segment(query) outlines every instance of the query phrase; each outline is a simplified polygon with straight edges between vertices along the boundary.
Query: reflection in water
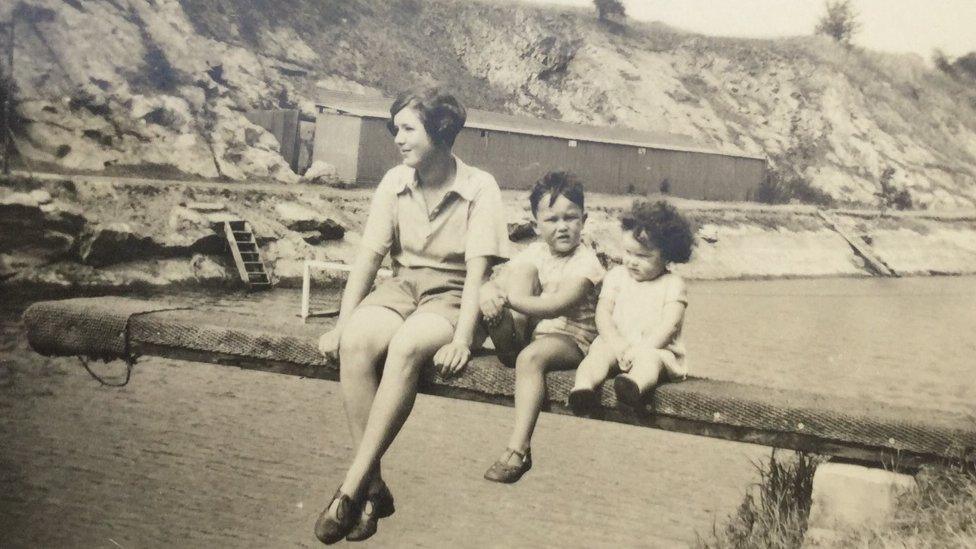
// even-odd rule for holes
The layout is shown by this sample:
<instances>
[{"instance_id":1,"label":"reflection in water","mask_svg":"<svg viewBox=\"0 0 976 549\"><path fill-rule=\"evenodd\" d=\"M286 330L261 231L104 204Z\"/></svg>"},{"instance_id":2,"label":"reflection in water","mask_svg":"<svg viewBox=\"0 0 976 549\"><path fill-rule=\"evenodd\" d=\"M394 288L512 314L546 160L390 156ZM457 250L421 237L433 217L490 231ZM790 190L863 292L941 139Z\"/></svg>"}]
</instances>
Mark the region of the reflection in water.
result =
<instances>
[{"instance_id":1,"label":"reflection in water","mask_svg":"<svg viewBox=\"0 0 976 549\"><path fill-rule=\"evenodd\" d=\"M888 279L821 279L803 280L691 282L685 334L694 375L786 388L798 388L822 393L870 398L884 403L926 407L968 413L976 411L976 277Z\"/></svg>"}]
</instances>

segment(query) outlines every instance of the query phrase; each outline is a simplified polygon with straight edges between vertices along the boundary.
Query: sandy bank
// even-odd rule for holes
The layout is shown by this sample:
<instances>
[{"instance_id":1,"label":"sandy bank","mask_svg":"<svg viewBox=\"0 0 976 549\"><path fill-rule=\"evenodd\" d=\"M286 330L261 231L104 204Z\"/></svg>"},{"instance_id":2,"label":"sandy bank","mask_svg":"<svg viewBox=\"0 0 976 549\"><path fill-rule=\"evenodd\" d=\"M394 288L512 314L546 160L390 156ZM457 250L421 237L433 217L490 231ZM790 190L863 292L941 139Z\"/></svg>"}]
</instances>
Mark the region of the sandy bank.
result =
<instances>
[{"instance_id":1,"label":"sandy bank","mask_svg":"<svg viewBox=\"0 0 976 549\"><path fill-rule=\"evenodd\" d=\"M233 215L251 221L273 277L282 285L298 284L304 259L352 261L372 191L365 189L342 190L308 185L257 184L252 185L79 176L46 176L35 179L16 177L0 184L0 224L5 235L0 241L0 276L10 285L23 284L78 287L165 286L175 284L236 285L235 272L221 238L213 231L213 220ZM827 226L813 207L673 200L698 226L698 244L691 262L675 269L692 280L849 276L870 276L872 272L841 234ZM900 275L976 274L976 212L917 212L888 214L881 218L873 212L838 210L831 213L836 223ZM593 194L588 197L589 219L584 231L584 239L611 259L620 255L618 220L635 197ZM533 240L526 192L505 191L506 215L517 249ZM198 211L194 204L220 205L220 212ZM320 274L322 282L335 282L326 274Z\"/></svg>"}]
</instances>

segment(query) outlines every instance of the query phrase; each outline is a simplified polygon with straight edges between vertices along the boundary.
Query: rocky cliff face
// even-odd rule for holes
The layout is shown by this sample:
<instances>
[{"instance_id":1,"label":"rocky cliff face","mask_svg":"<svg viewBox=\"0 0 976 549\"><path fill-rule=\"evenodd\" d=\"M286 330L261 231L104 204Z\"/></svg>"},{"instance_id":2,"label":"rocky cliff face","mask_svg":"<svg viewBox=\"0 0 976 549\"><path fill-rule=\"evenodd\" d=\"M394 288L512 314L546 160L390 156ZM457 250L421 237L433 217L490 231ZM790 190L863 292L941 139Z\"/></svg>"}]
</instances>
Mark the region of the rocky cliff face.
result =
<instances>
[{"instance_id":1,"label":"rocky cliff face","mask_svg":"<svg viewBox=\"0 0 976 549\"><path fill-rule=\"evenodd\" d=\"M443 0L291 0L283 3L264 0L25 0L0 7L0 19L17 14L15 78L21 103L17 147L29 162L72 170L122 170L147 167L194 177L294 181L297 177L279 156L275 139L243 118L242 111L255 108L299 108L311 116L318 87L388 95L407 85L437 82L449 83L473 107L594 124L614 124L689 135L701 142L731 150L767 155L774 169L802 179L842 203L873 203L882 170L895 168L894 183L907 187L918 204L934 208L976 207L976 91L926 67L920 59L847 49L816 37L772 41L719 39L683 33L658 25L606 26L587 11L560 11L508 3L480 3Z\"/></svg>"}]
</instances>

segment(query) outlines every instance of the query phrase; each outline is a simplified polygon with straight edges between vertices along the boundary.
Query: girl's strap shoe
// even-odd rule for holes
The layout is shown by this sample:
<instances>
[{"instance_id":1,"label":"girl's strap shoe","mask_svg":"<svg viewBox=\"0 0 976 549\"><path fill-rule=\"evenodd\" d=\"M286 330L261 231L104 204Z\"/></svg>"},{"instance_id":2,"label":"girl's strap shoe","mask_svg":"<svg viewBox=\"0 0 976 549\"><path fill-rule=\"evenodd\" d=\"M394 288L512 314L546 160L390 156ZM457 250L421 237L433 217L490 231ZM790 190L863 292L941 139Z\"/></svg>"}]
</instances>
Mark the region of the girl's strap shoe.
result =
<instances>
[{"instance_id":1,"label":"girl's strap shoe","mask_svg":"<svg viewBox=\"0 0 976 549\"><path fill-rule=\"evenodd\" d=\"M379 489L372 493L368 494L358 521L346 536L346 540L351 542L362 541L376 534L378 519L389 517L395 512L394 499L387 485L383 483Z\"/></svg>"},{"instance_id":2,"label":"girl's strap shoe","mask_svg":"<svg viewBox=\"0 0 976 549\"><path fill-rule=\"evenodd\" d=\"M315 525L315 535L322 542L328 545L333 544L345 538L355 525L362 509L362 503L356 503L349 495L342 493L340 488L335 494L332 500L318 518ZM331 506L338 501L335 519L329 512Z\"/></svg>"}]
</instances>

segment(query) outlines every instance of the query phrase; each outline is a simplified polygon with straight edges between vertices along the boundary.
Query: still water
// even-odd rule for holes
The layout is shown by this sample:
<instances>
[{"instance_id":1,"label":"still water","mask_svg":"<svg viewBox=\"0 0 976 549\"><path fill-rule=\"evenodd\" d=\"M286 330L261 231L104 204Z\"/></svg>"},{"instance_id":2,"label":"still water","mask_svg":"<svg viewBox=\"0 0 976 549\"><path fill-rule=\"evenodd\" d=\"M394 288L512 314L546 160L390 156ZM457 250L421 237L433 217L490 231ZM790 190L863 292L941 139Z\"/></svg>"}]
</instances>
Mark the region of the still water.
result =
<instances>
[{"instance_id":1,"label":"still water","mask_svg":"<svg viewBox=\"0 0 976 549\"><path fill-rule=\"evenodd\" d=\"M311 528L345 471L352 452L337 383L147 357L140 362L130 386L113 390L96 385L73 359L40 357L27 349L19 316L28 302L56 296L0 296L0 411L0 527L6 545L32 547L203 546L316 547ZM384 474L398 497L397 512L364 547L500 547L689 546L734 512L756 477L754 463L769 455L763 447L543 413L532 445L536 466L514 487L485 482L480 476L505 446L513 416L511 408L422 396L383 464ZM695 374L756 384L870 398L877 401L972 413L976 320L976 277L950 278L691 282L685 337ZM180 293L179 298L207 301L218 297L211 292ZM280 292L273 298L297 307L297 292Z\"/></svg>"},{"instance_id":2,"label":"still water","mask_svg":"<svg viewBox=\"0 0 976 549\"><path fill-rule=\"evenodd\" d=\"M694 374L775 387L803 389L822 393L868 398L884 403L926 407L971 414L976 410L976 277L825 279L752 281L691 281L684 331Z\"/></svg>"}]
</instances>

